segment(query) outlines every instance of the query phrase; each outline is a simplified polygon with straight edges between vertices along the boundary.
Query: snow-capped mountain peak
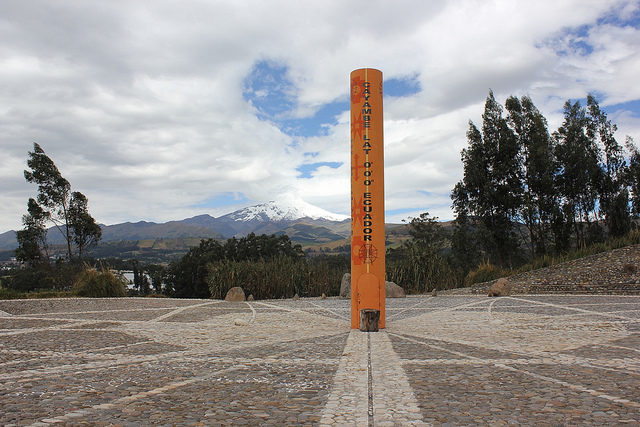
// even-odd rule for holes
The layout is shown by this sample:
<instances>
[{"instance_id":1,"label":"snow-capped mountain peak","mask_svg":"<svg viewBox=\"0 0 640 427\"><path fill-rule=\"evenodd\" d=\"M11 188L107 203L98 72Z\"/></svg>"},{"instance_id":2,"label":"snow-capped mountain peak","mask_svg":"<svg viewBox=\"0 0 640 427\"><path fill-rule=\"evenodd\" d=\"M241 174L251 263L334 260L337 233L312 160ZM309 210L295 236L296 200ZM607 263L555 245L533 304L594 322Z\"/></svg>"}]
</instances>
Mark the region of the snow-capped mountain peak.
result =
<instances>
[{"instance_id":1,"label":"snow-capped mountain peak","mask_svg":"<svg viewBox=\"0 0 640 427\"><path fill-rule=\"evenodd\" d=\"M232 220L246 222L255 220L262 221L289 221L307 217L313 219L325 219L333 221L342 221L348 218L348 216L333 213L308 203L299 198L287 197L282 199L244 208L227 215Z\"/></svg>"}]
</instances>

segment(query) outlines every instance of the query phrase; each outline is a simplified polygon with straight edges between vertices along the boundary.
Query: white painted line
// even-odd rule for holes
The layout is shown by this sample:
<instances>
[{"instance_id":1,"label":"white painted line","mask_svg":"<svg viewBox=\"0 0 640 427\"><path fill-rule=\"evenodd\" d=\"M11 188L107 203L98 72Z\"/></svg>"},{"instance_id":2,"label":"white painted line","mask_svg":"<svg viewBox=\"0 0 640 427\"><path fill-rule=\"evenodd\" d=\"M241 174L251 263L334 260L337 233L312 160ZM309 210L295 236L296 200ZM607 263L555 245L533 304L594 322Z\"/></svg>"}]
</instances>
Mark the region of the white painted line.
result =
<instances>
[{"instance_id":1,"label":"white painted line","mask_svg":"<svg viewBox=\"0 0 640 427\"><path fill-rule=\"evenodd\" d=\"M343 315L327 308L320 305L312 302L310 301L303 301L310 304L314 306L330 313L333 314L338 317L346 320L350 320L349 317Z\"/></svg>"},{"instance_id":2,"label":"white painted line","mask_svg":"<svg viewBox=\"0 0 640 427\"><path fill-rule=\"evenodd\" d=\"M556 304L552 303L532 300L510 296L505 298L533 303L540 305L563 309L566 310L592 314L595 315L617 319L628 320L636 322L640 321L639 319L630 318L630 317L623 316L590 310L582 309L577 307L573 307L569 305Z\"/></svg>"},{"instance_id":3,"label":"white painted line","mask_svg":"<svg viewBox=\"0 0 640 427\"><path fill-rule=\"evenodd\" d=\"M122 406L126 405L141 399L165 393L172 390L199 382L206 381L220 374L234 371L240 369L236 367L231 367L210 373L206 375L195 377L185 380L168 384L161 387L120 398L108 403L104 403L81 409L67 413L61 416L43 419L30 425L39 427L51 424L62 423L75 418L84 418L89 414L94 412L113 409Z\"/></svg>"},{"instance_id":4,"label":"white painted line","mask_svg":"<svg viewBox=\"0 0 640 427\"><path fill-rule=\"evenodd\" d=\"M170 312L150 320L148 322L158 322L188 310L205 306L217 304L221 303L221 300L215 300L217 301L212 301L204 303L189 306L181 307Z\"/></svg>"}]
</instances>

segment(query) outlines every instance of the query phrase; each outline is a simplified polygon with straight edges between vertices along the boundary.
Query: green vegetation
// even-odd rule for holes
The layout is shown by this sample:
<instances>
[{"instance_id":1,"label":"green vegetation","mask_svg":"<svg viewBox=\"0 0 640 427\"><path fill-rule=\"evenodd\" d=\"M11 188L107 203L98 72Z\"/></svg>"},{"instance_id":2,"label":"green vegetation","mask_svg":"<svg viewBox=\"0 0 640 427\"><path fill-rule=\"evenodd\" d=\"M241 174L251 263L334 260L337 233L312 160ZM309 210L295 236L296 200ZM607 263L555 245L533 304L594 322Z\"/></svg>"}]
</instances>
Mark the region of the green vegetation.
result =
<instances>
[{"instance_id":1,"label":"green vegetation","mask_svg":"<svg viewBox=\"0 0 640 427\"><path fill-rule=\"evenodd\" d=\"M114 297L122 297L126 296L125 283L124 279L105 269L99 271L95 269L87 268L80 273L73 287L73 293L78 296L95 298Z\"/></svg>"},{"instance_id":2,"label":"green vegetation","mask_svg":"<svg viewBox=\"0 0 640 427\"><path fill-rule=\"evenodd\" d=\"M9 275L3 277L0 287L0 299L33 298L53 298L81 296L86 297L119 297L126 296L125 281L106 268L96 269L84 264L70 264L63 263L47 268L30 268L18 270ZM40 284L35 288L34 283Z\"/></svg>"},{"instance_id":3,"label":"green vegetation","mask_svg":"<svg viewBox=\"0 0 640 427\"><path fill-rule=\"evenodd\" d=\"M450 236L438 222L436 217L430 217L428 212L422 214L417 218L413 218L408 225L410 238L397 248L390 248L387 252L387 280L392 281L404 288L408 292L413 293L426 292L435 289L447 289L457 287L460 280L460 273L447 259L445 254L450 246Z\"/></svg>"},{"instance_id":4,"label":"green vegetation","mask_svg":"<svg viewBox=\"0 0 640 427\"><path fill-rule=\"evenodd\" d=\"M468 274L465 280L465 285L471 285L475 283L479 283L526 272L555 265L623 247L640 244L640 230L636 229L625 236L615 238L611 238L603 242L598 242L591 245L573 250L561 255L554 256L546 255L538 257L532 261L513 269L505 269L489 264L482 264Z\"/></svg>"},{"instance_id":5,"label":"green vegetation","mask_svg":"<svg viewBox=\"0 0 640 427\"><path fill-rule=\"evenodd\" d=\"M470 122L467 134L468 146L461 152L464 174L451 193L456 220L447 228L426 212L405 225L388 228L387 277L412 293L457 287L546 266L622 246L640 243L640 151L628 136L623 148L615 139L616 125L609 120L593 96L587 96L587 105L566 101L563 124L553 133L548 130L547 121L529 98L508 97L503 108L490 92L485 104L481 127ZM181 239L113 243L109 250L124 251L136 259L125 262L113 259L104 262L115 269L133 271L136 295L162 294L184 298L223 298L230 287L239 286L257 299L298 296L337 295L342 274L349 271L350 245L326 228L299 223L287 229L306 244L306 253L286 235L254 235L222 242L212 238L198 242ZM38 197L28 201L23 230L19 231L17 256L27 268L13 270L2 278L0 296L9 298L32 291L105 296L122 293L111 273L88 270L80 260L100 238L99 228L88 213L86 196L74 191L40 147L36 143L29 156L26 180L38 184ZM66 259L51 263L46 237L46 223L53 222L65 238ZM189 246L188 252L165 267L160 262L159 254L177 256Z\"/></svg>"},{"instance_id":6,"label":"green vegetation","mask_svg":"<svg viewBox=\"0 0 640 427\"><path fill-rule=\"evenodd\" d=\"M209 298L211 294L208 277L212 268L211 264L227 262L256 262L262 260L270 260L283 257L297 260L305 257L299 244L294 246L286 234L278 237L263 235L257 236L252 233L245 237L239 239L233 238L222 244L213 239L202 240L199 246L193 248L178 261L170 264L167 276L167 290L170 295L178 297L188 297Z\"/></svg>"},{"instance_id":7,"label":"green vegetation","mask_svg":"<svg viewBox=\"0 0 640 427\"><path fill-rule=\"evenodd\" d=\"M561 127L551 134L548 130L546 120L528 97L506 99L506 116L491 92L486 100L481 129L470 123L467 138L470 145L461 152L465 176L454 188L451 195L456 216L452 245L453 263L467 272L482 264L494 264L503 269L513 269L539 257L560 256L576 248L582 248L604 241L606 237L620 237L629 234L640 214L635 207L640 201L640 156L631 139L627 137L626 150L615 139L616 125L611 123L592 95L587 96L587 107L567 101L564 108L564 121Z\"/></svg>"},{"instance_id":8,"label":"green vegetation","mask_svg":"<svg viewBox=\"0 0 640 427\"><path fill-rule=\"evenodd\" d=\"M238 286L242 287L246 294L251 294L257 299L291 298L295 295L304 296L319 296L323 293L330 295L338 295L342 275L348 271L347 261L345 257L335 256L320 257L309 260L302 258L297 259L285 256L278 256L271 258L239 261L223 260L208 264L208 283L212 298L224 298L227 292L231 287Z\"/></svg>"},{"instance_id":9,"label":"green vegetation","mask_svg":"<svg viewBox=\"0 0 640 427\"><path fill-rule=\"evenodd\" d=\"M23 172L27 182L38 184L38 194L37 199L29 198L27 206L27 214L23 216L24 229L17 232L17 238L19 246L15 253L18 259L29 264L48 263L49 259L46 224L52 222L64 238L67 250L66 255L67 261L72 261L74 257L74 249L76 249L78 258L82 259L85 250L97 244L101 237L102 233L100 228L88 211L88 201L85 195L79 192L71 192L71 185L61 174L54 163L37 143L34 143L34 151L29 153L27 163L30 169Z\"/></svg>"}]
</instances>

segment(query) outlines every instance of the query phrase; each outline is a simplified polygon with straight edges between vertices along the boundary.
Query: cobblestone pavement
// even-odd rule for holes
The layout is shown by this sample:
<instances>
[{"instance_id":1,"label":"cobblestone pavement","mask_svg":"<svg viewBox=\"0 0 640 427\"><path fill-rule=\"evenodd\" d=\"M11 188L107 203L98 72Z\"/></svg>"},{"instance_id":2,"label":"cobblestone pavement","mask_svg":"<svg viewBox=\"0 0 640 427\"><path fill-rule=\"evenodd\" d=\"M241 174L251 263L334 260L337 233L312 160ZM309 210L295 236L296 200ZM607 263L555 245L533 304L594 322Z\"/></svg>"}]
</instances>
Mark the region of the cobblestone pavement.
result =
<instances>
[{"instance_id":1,"label":"cobblestone pavement","mask_svg":"<svg viewBox=\"0 0 640 427\"><path fill-rule=\"evenodd\" d=\"M413 297L387 300L387 330L370 334L349 330L349 300L333 299L274 300L233 303L214 300L142 299L69 299L0 301L0 425L300 425L538 425L640 425L640 297L544 295L490 298L479 296Z\"/></svg>"}]
</instances>

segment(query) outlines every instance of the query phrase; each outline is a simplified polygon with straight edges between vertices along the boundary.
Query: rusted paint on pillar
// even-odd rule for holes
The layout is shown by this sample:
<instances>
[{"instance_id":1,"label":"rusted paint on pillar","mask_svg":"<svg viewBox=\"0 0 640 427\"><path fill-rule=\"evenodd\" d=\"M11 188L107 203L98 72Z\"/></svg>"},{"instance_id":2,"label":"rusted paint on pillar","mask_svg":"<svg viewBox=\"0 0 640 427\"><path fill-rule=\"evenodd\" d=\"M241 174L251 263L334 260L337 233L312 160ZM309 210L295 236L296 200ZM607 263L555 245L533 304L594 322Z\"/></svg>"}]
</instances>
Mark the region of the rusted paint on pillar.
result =
<instances>
[{"instance_id":1,"label":"rusted paint on pillar","mask_svg":"<svg viewBox=\"0 0 640 427\"><path fill-rule=\"evenodd\" d=\"M360 321L360 309L372 309L380 311L379 328L385 328L385 234L384 211L384 166L383 143L383 88L382 71L366 68L353 71L350 76L351 88L351 327L358 330Z\"/></svg>"}]
</instances>

